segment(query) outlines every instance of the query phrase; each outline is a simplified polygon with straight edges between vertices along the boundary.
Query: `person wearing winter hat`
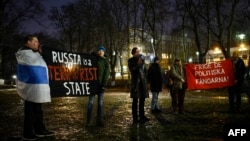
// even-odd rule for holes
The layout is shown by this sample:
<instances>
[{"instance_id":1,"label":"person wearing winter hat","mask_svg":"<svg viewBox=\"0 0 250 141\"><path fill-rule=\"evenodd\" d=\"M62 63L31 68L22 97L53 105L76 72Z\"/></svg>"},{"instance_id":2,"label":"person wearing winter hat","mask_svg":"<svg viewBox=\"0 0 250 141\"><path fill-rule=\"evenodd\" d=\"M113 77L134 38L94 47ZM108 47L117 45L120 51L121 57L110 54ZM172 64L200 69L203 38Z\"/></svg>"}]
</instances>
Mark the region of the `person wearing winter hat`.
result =
<instances>
[{"instance_id":1,"label":"person wearing winter hat","mask_svg":"<svg viewBox=\"0 0 250 141\"><path fill-rule=\"evenodd\" d=\"M108 60L106 59L104 55L106 51L105 47L103 46L99 46L97 49L97 57L98 55L97 62L97 70L99 85L98 91L100 91L97 94L98 98L97 115L97 119L96 124L101 127L104 126L102 113L103 111L103 98L105 90L106 85L107 85L110 74L110 68ZM92 94L89 96L89 100L87 108L87 125L85 126L89 127L90 125L91 118L92 114L92 110L95 97L96 94Z\"/></svg>"},{"instance_id":2,"label":"person wearing winter hat","mask_svg":"<svg viewBox=\"0 0 250 141\"><path fill-rule=\"evenodd\" d=\"M152 93L151 110L152 113L160 113L161 111L162 110L158 109L158 104L157 106L158 100L159 91L160 93L162 90L162 74L161 70L160 65L159 66L160 61L158 57L156 57L153 59L153 63L150 66L147 73L147 77L148 81L150 84L150 88Z\"/></svg>"},{"instance_id":3,"label":"person wearing winter hat","mask_svg":"<svg viewBox=\"0 0 250 141\"><path fill-rule=\"evenodd\" d=\"M101 49L104 53L106 52L106 48L104 46L100 45L97 50L98 53Z\"/></svg>"}]
</instances>

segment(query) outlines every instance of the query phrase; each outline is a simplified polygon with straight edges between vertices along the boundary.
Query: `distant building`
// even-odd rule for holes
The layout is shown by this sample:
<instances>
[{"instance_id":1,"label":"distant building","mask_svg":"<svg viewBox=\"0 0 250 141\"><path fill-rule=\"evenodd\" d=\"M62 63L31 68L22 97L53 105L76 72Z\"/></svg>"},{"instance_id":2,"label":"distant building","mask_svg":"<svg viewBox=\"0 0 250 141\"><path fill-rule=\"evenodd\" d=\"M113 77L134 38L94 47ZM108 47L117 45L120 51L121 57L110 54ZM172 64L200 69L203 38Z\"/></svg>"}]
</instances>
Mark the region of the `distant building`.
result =
<instances>
[{"instance_id":1,"label":"distant building","mask_svg":"<svg viewBox=\"0 0 250 141\"><path fill-rule=\"evenodd\" d=\"M170 68L170 66L173 62L174 58L178 57L182 59L183 63L186 63L191 60L193 61L197 61L198 59L196 53L195 55L196 51L197 50L193 40L185 35L185 37L169 36L164 35L154 41L153 40L152 36L147 32L142 32L141 30L137 30L135 34L133 29L130 32L130 43L128 46L124 46L120 54L117 59L118 59L117 64L115 68L116 76L116 78L128 78L129 73L128 66L127 62L130 57L132 57L131 53L132 47L136 47L140 48L142 56L143 55L145 59L146 68L147 67L152 63L152 61L155 55L157 55L161 60L160 64L162 69L165 70ZM155 43L155 48L153 43Z\"/></svg>"},{"instance_id":2,"label":"distant building","mask_svg":"<svg viewBox=\"0 0 250 141\"><path fill-rule=\"evenodd\" d=\"M212 49L214 50L209 50L207 54L206 55L206 61L207 63L210 62L225 60L225 58L223 54L220 49L216 47L217 48ZM249 54L250 56L250 52L249 48L250 48L249 46L242 46L238 47L234 47L230 48L230 57L234 51L238 50L240 52L240 56L243 60L246 66L248 66L248 63L250 58Z\"/></svg>"}]
</instances>

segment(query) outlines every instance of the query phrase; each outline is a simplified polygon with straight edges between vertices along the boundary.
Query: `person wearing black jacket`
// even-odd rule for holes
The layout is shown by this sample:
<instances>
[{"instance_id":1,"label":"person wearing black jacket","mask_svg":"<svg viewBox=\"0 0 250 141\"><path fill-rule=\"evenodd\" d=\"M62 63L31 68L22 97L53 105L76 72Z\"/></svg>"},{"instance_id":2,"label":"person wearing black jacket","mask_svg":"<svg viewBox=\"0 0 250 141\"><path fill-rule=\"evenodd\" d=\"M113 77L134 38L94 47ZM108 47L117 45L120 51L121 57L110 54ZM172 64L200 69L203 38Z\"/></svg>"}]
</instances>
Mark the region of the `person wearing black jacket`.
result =
<instances>
[{"instance_id":1,"label":"person wearing black jacket","mask_svg":"<svg viewBox=\"0 0 250 141\"><path fill-rule=\"evenodd\" d=\"M162 74L161 69L159 63L160 61L158 57L155 57L152 64L150 66L148 70L147 77L147 79L150 84L150 88L152 93L151 110L152 113L160 113L161 111L158 107L157 102L158 104L158 96L160 91L161 93L162 89Z\"/></svg>"},{"instance_id":2,"label":"person wearing black jacket","mask_svg":"<svg viewBox=\"0 0 250 141\"><path fill-rule=\"evenodd\" d=\"M145 103L145 98L148 98L149 96L147 89L146 71L145 70L144 64L144 60L142 56L140 54L140 50L136 47L134 47L131 52L131 54L134 56L128 60L128 65L131 75L131 81L130 96L133 100L132 101L132 108L133 124L142 123L149 121L149 120L145 115L144 107ZM137 111L138 99L139 101L139 115L140 119L138 119L138 109Z\"/></svg>"},{"instance_id":3,"label":"person wearing black jacket","mask_svg":"<svg viewBox=\"0 0 250 141\"><path fill-rule=\"evenodd\" d=\"M238 51L234 51L232 56L232 60L234 69L234 73L235 83L234 85L229 87L228 89L229 103L230 108L230 112L238 112L240 111L241 101L241 91L244 79L244 74L245 76L246 69L245 65L243 61L239 56L239 52Z\"/></svg>"}]
</instances>

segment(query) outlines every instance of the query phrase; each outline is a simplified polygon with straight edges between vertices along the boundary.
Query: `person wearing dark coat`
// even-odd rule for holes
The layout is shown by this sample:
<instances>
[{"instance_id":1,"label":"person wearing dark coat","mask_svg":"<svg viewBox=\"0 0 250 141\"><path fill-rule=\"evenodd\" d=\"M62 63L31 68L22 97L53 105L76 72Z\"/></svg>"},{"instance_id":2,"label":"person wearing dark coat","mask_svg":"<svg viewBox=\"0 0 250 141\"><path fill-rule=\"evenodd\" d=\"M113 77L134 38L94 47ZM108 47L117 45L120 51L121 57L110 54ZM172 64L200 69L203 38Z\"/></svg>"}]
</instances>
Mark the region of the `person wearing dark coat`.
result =
<instances>
[{"instance_id":1,"label":"person wearing dark coat","mask_svg":"<svg viewBox=\"0 0 250 141\"><path fill-rule=\"evenodd\" d=\"M110 73L110 66L108 60L105 56L106 48L102 45L97 48L97 65L98 69L97 71L99 84L98 93L96 94L91 94L89 97L89 99L87 109L87 122L86 127L89 127L91 122L92 116L92 111L94 103L95 95L97 95L98 99L97 107L96 120L96 125L100 127L102 127L104 126L103 117L103 101L105 90L105 86L106 88L109 79Z\"/></svg>"},{"instance_id":2,"label":"person wearing dark coat","mask_svg":"<svg viewBox=\"0 0 250 141\"><path fill-rule=\"evenodd\" d=\"M149 121L149 120L145 115L144 107L145 105L145 98L149 98L147 87L146 73L144 65L144 60L141 56L140 54L140 50L136 47L134 47L131 52L131 54L134 56L128 60L128 65L131 75L131 81L130 96L132 99L132 108L133 124L142 123ZM139 101L139 120L138 117L138 109L137 111L138 103L138 99Z\"/></svg>"},{"instance_id":3,"label":"person wearing dark coat","mask_svg":"<svg viewBox=\"0 0 250 141\"><path fill-rule=\"evenodd\" d=\"M150 84L150 88L152 93L151 110L152 113L160 113L161 111L158 107L157 102L158 104L158 96L160 91L161 93L162 89L162 74L161 69L159 63L160 61L158 57L155 57L153 62L150 66L147 73L147 79Z\"/></svg>"},{"instance_id":4,"label":"person wearing dark coat","mask_svg":"<svg viewBox=\"0 0 250 141\"><path fill-rule=\"evenodd\" d=\"M171 93L172 103L173 111L174 113L178 113L183 114L184 112L184 102L186 86L185 83L186 83L185 78L184 69L182 65L181 64L181 60L178 58L177 57L174 61L174 63L171 67L170 72L170 76L173 80L173 84L171 88Z\"/></svg>"},{"instance_id":5,"label":"person wearing dark coat","mask_svg":"<svg viewBox=\"0 0 250 141\"><path fill-rule=\"evenodd\" d=\"M235 84L232 86L228 88L229 104L230 112L239 112L241 104L241 90L243 85L244 77L246 70L246 68L243 60L239 57L239 53L238 51L234 51L232 56L232 60L234 68L234 72Z\"/></svg>"}]
</instances>

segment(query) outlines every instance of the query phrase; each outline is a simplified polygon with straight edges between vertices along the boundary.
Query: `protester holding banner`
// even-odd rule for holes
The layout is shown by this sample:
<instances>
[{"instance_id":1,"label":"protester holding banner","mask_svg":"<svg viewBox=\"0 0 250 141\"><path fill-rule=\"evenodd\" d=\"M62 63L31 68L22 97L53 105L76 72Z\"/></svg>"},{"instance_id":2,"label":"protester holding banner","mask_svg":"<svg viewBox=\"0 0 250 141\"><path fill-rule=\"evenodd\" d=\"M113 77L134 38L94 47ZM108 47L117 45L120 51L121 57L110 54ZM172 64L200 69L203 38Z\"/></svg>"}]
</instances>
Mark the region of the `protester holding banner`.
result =
<instances>
[{"instance_id":1,"label":"protester holding banner","mask_svg":"<svg viewBox=\"0 0 250 141\"><path fill-rule=\"evenodd\" d=\"M158 104L158 96L160 91L161 93L162 89L162 75L160 65L159 66L160 61L158 57L155 57L152 64L150 66L147 73L147 79L150 84L151 91L152 93L151 110L152 113L160 113L161 111L158 107L157 102Z\"/></svg>"},{"instance_id":2,"label":"protester holding banner","mask_svg":"<svg viewBox=\"0 0 250 141\"><path fill-rule=\"evenodd\" d=\"M54 135L54 133L46 129L43 120L43 116L42 103L51 102L50 89L49 84L48 69L46 64L39 52L39 42L37 36L33 35L27 35L24 40L24 46L19 49L16 54L17 63L17 91L20 96L24 99L24 119L23 140L35 140L39 137L50 136Z\"/></svg>"},{"instance_id":3,"label":"protester holding banner","mask_svg":"<svg viewBox=\"0 0 250 141\"><path fill-rule=\"evenodd\" d=\"M241 91L244 79L244 77L246 69L244 62L239 56L239 52L238 51L234 51L232 55L232 59L234 71L235 84L232 86L228 88L229 104L230 108L230 112L239 112L241 104Z\"/></svg>"},{"instance_id":4,"label":"protester holding banner","mask_svg":"<svg viewBox=\"0 0 250 141\"><path fill-rule=\"evenodd\" d=\"M250 58L248 61L248 65L246 69L246 72L244 78L243 87L242 91L246 93L248 98L248 103L250 103Z\"/></svg>"},{"instance_id":5,"label":"protester holding banner","mask_svg":"<svg viewBox=\"0 0 250 141\"><path fill-rule=\"evenodd\" d=\"M97 116L97 126L101 126L100 127L104 126L103 119L103 114L102 116L103 108L103 98L105 90L106 85L107 85L110 74L110 67L108 61L105 57L104 55L105 55L106 50L104 46L99 46L97 49L97 58L98 56L97 65L97 69L99 85L98 92L97 96L98 96ZM89 100L87 110L87 127L90 126L91 117L92 115L92 110L95 97L96 94L92 94L89 96Z\"/></svg>"},{"instance_id":6,"label":"protester holding banner","mask_svg":"<svg viewBox=\"0 0 250 141\"><path fill-rule=\"evenodd\" d=\"M173 83L171 91L172 103L173 112L176 113L179 111L179 113L183 114L184 110L184 98L185 96L186 84L183 66L181 64L181 60L178 58L177 57L174 61L174 63L171 67L170 72L170 76L173 80Z\"/></svg>"},{"instance_id":7,"label":"protester holding banner","mask_svg":"<svg viewBox=\"0 0 250 141\"><path fill-rule=\"evenodd\" d=\"M132 99L132 108L133 124L142 123L149 121L149 120L145 115L144 107L145 105L145 98L148 98L149 96L147 88L146 71L145 72L144 61L145 61L140 53L140 50L136 47L134 47L131 52L131 54L134 56L128 60L128 65L131 75L131 81L130 96ZM138 99L139 101L139 115L140 119L138 119L138 108L137 110L138 104Z\"/></svg>"}]
</instances>

